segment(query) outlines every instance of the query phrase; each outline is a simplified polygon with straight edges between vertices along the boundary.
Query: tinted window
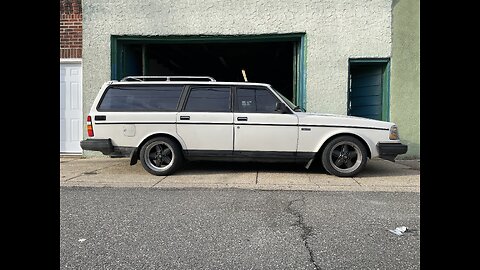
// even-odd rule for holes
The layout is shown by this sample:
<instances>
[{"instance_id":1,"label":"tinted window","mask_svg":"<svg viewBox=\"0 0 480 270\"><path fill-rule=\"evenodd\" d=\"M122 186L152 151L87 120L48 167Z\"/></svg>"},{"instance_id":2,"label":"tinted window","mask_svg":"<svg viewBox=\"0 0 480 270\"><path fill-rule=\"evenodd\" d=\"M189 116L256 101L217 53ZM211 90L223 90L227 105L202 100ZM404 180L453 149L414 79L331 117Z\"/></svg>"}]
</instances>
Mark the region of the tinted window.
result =
<instances>
[{"instance_id":1,"label":"tinted window","mask_svg":"<svg viewBox=\"0 0 480 270\"><path fill-rule=\"evenodd\" d=\"M192 87L185 107L185 111L194 112L231 112L230 87Z\"/></svg>"},{"instance_id":2,"label":"tinted window","mask_svg":"<svg viewBox=\"0 0 480 270\"><path fill-rule=\"evenodd\" d=\"M153 86L113 86L108 89L98 109L100 111L176 111L177 105L184 86L158 85Z\"/></svg>"},{"instance_id":3,"label":"tinted window","mask_svg":"<svg viewBox=\"0 0 480 270\"><path fill-rule=\"evenodd\" d=\"M237 90L237 111L247 113L275 113L276 104L278 100L269 90L265 89L252 88L248 88L239 87Z\"/></svg>"}]
</instances>

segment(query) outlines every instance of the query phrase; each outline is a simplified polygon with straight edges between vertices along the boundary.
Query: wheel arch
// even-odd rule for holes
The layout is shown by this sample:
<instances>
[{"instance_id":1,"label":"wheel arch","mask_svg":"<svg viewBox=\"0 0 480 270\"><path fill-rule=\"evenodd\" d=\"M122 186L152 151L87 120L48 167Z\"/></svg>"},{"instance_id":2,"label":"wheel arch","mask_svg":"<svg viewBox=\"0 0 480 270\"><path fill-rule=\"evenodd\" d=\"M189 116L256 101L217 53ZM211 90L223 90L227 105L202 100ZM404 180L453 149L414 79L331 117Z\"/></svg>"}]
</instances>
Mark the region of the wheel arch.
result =
<instances>
[{"instance_id":1,"label":"wheel arch","mask_svg":"<svg viewBox=\"0 0 480 270\"><path fill-rule=\"evenodd\" d=\"M315 155L315 159L320 158L324 149L329 142L341 136L349 136L353 137L357 139L363 144L367 151L367 157L371 159L372 153L372 151L370 145L365 138L357 134L349 132L340 132L331 135L327 137L321 142Z\"/></svg>"},{"instance_id":2,"label":"wheel arch","mask_svg":"<svg viewBox=\"0 0 480 270\"><path fill-rule=\"evenodd\" d=\"M132 165L136 164L139 159L140 148L141 149L145 143L153 138L160 137L166 137L176 142L183 149L185 149L184 144L184 142L180 139L168 133L155 133L149 135L145 137L132 153L131 156L130 165Z\"/></svg>"}]
</instances>

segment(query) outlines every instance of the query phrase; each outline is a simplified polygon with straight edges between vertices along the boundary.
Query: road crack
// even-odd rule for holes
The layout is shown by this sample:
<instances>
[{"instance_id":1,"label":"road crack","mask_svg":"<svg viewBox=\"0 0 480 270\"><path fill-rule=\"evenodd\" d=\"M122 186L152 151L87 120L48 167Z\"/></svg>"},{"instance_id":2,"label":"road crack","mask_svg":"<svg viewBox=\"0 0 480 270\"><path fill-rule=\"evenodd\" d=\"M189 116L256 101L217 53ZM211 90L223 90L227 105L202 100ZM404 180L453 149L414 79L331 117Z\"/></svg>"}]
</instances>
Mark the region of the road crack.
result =
<instances>
[{"instance_id":1,"label":"road crack","mask_svg":"<svg viewBox=\"0 0 480 270\"><path fill-rule=\"evenodd\" d=\"M315 235L313 231L312 227L308 226L304 223L304 218L300 211L293 208L295 203L301 203L301 205L305 205L305 199L302 195L302 198L291 201L289 203L286 209L286 210L289 214L294 215L297 219L297 220L292 226L298 227L301 231L301 235L300 235L306 249L309 255L309 260L314 266L316 270L321 270L321 268L316 262L313 255L314 255L308 241L309 237L313 236Z\"/></svg>"}]
</instances>

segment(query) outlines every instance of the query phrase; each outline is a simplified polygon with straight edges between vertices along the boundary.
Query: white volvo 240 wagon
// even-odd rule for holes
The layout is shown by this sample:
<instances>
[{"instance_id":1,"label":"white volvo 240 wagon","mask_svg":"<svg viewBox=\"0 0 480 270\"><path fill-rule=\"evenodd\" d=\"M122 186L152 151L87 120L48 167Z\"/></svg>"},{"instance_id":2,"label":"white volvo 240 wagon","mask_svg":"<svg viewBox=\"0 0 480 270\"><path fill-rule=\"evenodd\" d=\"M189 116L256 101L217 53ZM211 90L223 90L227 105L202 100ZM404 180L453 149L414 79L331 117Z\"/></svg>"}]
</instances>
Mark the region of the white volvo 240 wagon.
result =
<instances>
[{"instance_id":1,"label":"white volvo 240 wagon","mask_svg":"<svg viewBox=\"0 0 480 270\"><path fill-rule=\"evenodd\" d=\"M366 164L368 158L378 157L393 161L397 155L406 153L408 147L400 142L397 127L394 123L349 116L304 112L275 90L269 84L240 82L217 82L212 77L137 76L125 78L121 81L109 81L103 85L94 101L87 119L87 127L88 139L81 141L81 147L85 150L101 151L104 155L131 157L131 166L139 160L148 173L156 175L168 175L174 173L187 160L257 161L268 162L291 162L304 163L307 169L314 159L319 159L327 172L340 177L350 177L360 172Z\"/></svg>"}]
</instances>

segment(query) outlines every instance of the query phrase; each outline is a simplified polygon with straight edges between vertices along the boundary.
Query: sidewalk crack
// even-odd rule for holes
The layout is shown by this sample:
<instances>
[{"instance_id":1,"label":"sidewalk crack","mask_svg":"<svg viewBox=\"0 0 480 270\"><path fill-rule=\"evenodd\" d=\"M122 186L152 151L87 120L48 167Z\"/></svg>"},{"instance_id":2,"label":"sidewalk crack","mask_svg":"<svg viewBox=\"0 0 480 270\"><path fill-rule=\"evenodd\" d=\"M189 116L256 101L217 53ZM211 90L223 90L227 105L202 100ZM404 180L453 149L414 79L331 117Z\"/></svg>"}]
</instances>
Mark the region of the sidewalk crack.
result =
<instances>
[{"instance_id":1,"label":"sidewalk crack","mask_svg":"<svg viewBox=\"0 0 480 270\"><path fill-rule=\"evenodd\" d=\"M85 171L81 173L80 174L69 178L63 181L63 182L67 182L68 181L82 176L89 175L94 175L98 174L98 171L103 170L107 168L113 167L119 165L117 164L113 164L115 165L111 165L100 168L93 170L89 171Z\"/></svg>"},{"instance_id":2,"label":"sidewalk crack","mask_svg":"<svg viewBox=\"0 0 480 270\"><path fill-rule=\"evenodd\" d=\"M77 175L69 178L63 181L64 182L66 182L72 179L77 178L84 175L82 172L80 175Z\"/></svg>"},{"instance_id":3,"label":"sidewalk crack","mask_svg":"<svg viewBox=\"0 0 480 270\"><path fill-rule=\"evenodd\" d=\"M169 176L165 176L162 178L153 185L151 186L154 187L166 178Z\"/></svg>"},{"instance_id":4,"label":"sidewalk crack","mask_svg":"<svg viewBox=\"0 0 480 270\"><path fill-rule=\"evenodd\" d=\"M359 186L363 186L355 179L357 178L352 177L352 178Z\"/></svg>"}]
</instances>

